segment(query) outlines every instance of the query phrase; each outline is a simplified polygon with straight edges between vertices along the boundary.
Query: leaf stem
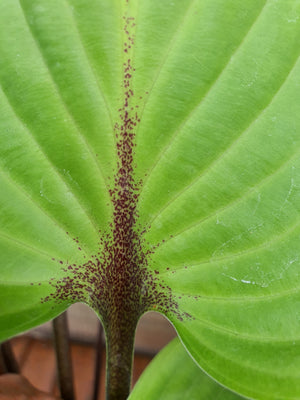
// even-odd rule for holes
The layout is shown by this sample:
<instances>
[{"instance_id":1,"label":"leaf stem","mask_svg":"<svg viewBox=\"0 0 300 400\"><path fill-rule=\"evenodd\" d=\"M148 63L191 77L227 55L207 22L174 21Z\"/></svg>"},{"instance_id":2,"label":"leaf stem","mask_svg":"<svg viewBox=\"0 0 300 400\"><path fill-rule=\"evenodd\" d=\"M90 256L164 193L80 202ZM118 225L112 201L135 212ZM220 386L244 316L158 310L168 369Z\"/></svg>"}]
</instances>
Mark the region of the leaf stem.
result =
<instances>
[{"instance_id":1,"label":"leaf stem","mask_svg":"<svg viewBox=\"0 0 300 400\"><path fill-rule=\"evenodd\" d=\"M106 400L126 400L130 394L134 346L134 340L137 321L130 321L124 316L126 318L116 320L110 322L118 322L109 325L111 326L106 330L106 348L107 352L106 363Z\"/></svg>"}]
</instances>

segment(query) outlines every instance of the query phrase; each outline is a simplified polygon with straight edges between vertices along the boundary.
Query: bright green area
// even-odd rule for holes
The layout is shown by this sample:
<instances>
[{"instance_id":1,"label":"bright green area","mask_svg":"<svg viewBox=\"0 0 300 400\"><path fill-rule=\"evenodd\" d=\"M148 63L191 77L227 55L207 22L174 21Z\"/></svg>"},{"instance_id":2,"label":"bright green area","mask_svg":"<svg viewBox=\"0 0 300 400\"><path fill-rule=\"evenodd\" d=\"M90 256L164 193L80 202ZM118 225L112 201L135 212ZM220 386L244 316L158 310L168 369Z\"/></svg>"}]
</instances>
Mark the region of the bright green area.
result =
<instances>
[{"instance_id":1,"label":"bright green area","mask_svg":"<svg viewBox=\"0 0 300 400\"><path fill-rule=\"evenodd\" d=\"M205 374L190 357L178 339L175 339L158 354L144 372L131 393L129 400L140 400L138 399L148 400L152 399L159 400L242 400L244 398L228 390L221 386Z\"/></svg>"},{"instance_id":2,"label":"bright green area","mask_svg":"<svg viewBox=\"0 0 300 400\"><path fill-rule=\"evenodd\" d=\"M61 277L61 263L84 263L84 258L98 251L99 231L108 231L112 216L109 192L117 166L114 130L124 98L123 72L124 13L135 18L135 42L130 57L135 70L132 80L135 106L141 121L136 130L136 146L134 150L135 176L142 181L138 210L142 227L150 226L144 238L149 247L162 243L150 260L149 268L155 269L177 297L181 311L189 313L193 318L181 322L172 315L168 315L189 352L205 371L225 385L251 398L262 400L295 400L300 398L300 249L299 245L300 233L300 67L299 54L300 32L300 0L175 0L171 1L126 0L1 0L0 8L0 338L4 339L52 318L66 308L68 304L41 303L40 299L51 293L49 279Z\"/></svg>"}]
</instances>

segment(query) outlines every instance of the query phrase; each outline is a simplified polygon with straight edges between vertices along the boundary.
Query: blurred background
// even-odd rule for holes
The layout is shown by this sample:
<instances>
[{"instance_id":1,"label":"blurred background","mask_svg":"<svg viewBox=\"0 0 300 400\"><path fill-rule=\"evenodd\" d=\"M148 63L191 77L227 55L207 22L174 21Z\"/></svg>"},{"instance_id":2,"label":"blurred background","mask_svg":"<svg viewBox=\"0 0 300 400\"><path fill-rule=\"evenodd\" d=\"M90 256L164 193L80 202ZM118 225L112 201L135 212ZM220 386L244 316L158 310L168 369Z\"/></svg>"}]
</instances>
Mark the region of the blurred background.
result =
<instances>
[{"instance_id":1,"label":"blurred background","mask_svg":"<svg viewBox=\"0 0 300 400\"><path fill-rule=\"evenodd\" d=\"M103 333L99 337L100 324L98 318L94 312L85 305L79 303L70 307L67 313L71 347L71 355L75 396L76 400L105 400L105 339ZM56 359L54 350L53 327L51 321L43 325L13 339L10 342L13 353L19 366L20 372L38 389L52 394L59 395L59 386L57 376ZM137 328L132 382L133 386L140 375L158 351L166 345L177 334L168 320L158 313L150 312L142 317ZM93 392L95 378L99 383L97 397Z\"/></svg>"}]
</instances>

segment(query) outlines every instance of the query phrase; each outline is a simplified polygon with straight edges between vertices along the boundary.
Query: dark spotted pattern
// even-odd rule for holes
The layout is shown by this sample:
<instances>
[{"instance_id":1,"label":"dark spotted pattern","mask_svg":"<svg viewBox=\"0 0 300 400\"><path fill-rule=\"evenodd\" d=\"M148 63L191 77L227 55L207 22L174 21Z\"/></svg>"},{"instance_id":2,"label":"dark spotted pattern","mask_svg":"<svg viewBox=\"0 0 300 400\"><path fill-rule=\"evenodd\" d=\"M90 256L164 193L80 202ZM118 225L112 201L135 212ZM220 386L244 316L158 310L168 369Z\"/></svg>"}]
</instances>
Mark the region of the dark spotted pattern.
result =
<instances>
[{"instance_id":1,"label":"dark spotted pattern","mask_svg":"<svg viewBox=\"0 0 300 400\"><path fill-rule=\"evenodd\" d=\"M69 300L71 302L85 302L99 312L106 327L119 326L135 328L138 319L146 311L155 310L165 313L172 313L181 321L184 317L191 318L188 314L181 312L171 290L160 278L157 270L151 271L148 266L151 255L157 247L148 247L143 238L145 231L142 227L138 226L137 204L139 197L139 192L142 182L137 182L134 178L134 164L135 130L140 121L138 113L138 105L133 105L134 93L131 81L135 70L132 65L130 54L134 44L134 17L124 17L124 36L126 40L124 44L123 85L124 94L123 103L119 110L119 121L115 122L114 133L116 137L118 161L114 181L110 190L110 196L113 207L113 219L108 233L99 232L100 239L99 246L99 251L82 264L69 264L59 260L58 263L64 264L63 269L66 273L65 277L59 280L51 280L50 284L55 290L41 301L54 300L58 302ZM74 238L78 245L78 250L81 251L78 238Z\"/></svg>"}]
</instances>

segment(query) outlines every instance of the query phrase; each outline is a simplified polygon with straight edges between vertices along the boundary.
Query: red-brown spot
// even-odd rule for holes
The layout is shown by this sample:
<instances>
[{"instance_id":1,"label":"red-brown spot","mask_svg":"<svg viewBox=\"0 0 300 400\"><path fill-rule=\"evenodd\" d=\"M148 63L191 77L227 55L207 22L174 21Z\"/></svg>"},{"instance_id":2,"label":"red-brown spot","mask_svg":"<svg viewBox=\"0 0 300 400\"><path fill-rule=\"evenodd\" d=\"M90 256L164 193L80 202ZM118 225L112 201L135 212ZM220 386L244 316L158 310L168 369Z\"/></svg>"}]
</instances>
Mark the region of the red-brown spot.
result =
<instances>
[{"instance_id":1,"label":"red-brown spot","mask_svg":"<svg viewBox=\"0 0 300 400\"><path fill-rule=\"evenodd\" d=\"M110 197L113 208L112 222L108 231L104 232L99 231L100 238L99 249L81 264L71 264L65 263L66 276L58 280L50 280L50 285L56 290L41 301L45 302L51 299L57 301L85 302L98 311L108 326L117 326L121 318L126 318L129 324L135 323L144 312L154 309L165 313L172 312L178 319L191 318L188 314L180 311L178 304L170 289L159 276L159 270L152 271L148 265L157 246L150 246L145 242L144 235L149 228L139 226L137 208L142 181L135 181L134 170L134 153L136 128L140 121L135 100L135 94L132 87L132 81L134 70L131 59L131 48L134 43L135 37L132 29L135 25L133 17L123 17L125 22L124 33L126 38L123 49L127 55L123 67L123 80L124 94L122 105L118 108L119 120L115 122L114 129L118 159L117 166L109 192ZM79 244L79 238L75 237L74 241Z\"/></svg>"}]
</instances>

